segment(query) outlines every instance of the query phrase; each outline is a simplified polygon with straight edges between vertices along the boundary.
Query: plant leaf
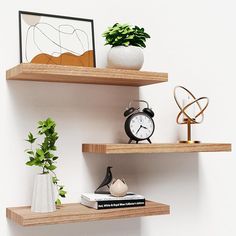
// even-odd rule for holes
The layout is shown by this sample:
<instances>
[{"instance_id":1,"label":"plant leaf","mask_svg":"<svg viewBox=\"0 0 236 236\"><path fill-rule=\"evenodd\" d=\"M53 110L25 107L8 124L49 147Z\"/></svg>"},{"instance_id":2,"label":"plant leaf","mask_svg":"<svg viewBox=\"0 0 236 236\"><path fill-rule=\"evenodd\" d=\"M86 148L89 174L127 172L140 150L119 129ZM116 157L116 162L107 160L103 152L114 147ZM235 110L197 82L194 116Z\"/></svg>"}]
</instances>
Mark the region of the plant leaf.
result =
<instances>
[{"instance_id":1,"label":"plant leaf","mask_svg":"<svg viewBox=\"0 0 236 236\"><path fill-rule=\"evenodd\" d=\"M56 176L55 176L51 178L53 179L52 180L54 184L58 184L56 183L60 180L59 179L58 180Z\"/></svg>"},{"instance_id":2,"label":"plant leaf","mask_svg":"<svg viewBox=\"0 0 236 236\"><path fill-rule=\"evenodd\" d=\"M26 161L26 165L31 166L35 165L35 159L31 160L27 162Z\"/></svg>"},{"instance_id":3,"label":"plant leaf","mask_svg":"<svg viewBox=\"0 0 236 236\"><path fill-rule=\"evenodd\" d=\"M65 196L67 192L64 190L59 190L59 195L64 198L65 198Z\"/></svg>"},{"instance_id":4,"label":"plant leaf","mask_svg":"<svg viewBox=\"0 0 236 236\"><path fill-rule=\"evenodd\" d=\"M55 203L57 206L62 204L59 198L57 198L55 202Z\"/></svg>"},{"instance_id":5,"label":"plant leaf","mask_svg":"<svg viewBox=\"0 0 236 236\"><path fill-rule=\"evenodd\" d=\"M56 169L57 167L54 165L50 165L46 167L47 169L52 171Z\"/></svg>"},{"instance_id":6,"label":"plant leaf","mask_svg":"<svg viewBox=\"0 0 236 236\"><path fill-rule=\"evenodd\" d=\"M27 151L26 153L30 155L34 155L34 152L31 150Z\"/></svg>"},{"instance_id":7,"label":"plant leaf","mask_svg":"<svg viewBox=\"0 0 236 236\"><path fill-rule=\"evenodd\" d=\"M32 144L34 143L36 139L31 132L30 133L29 131L28 138L28 139L24 141L26 141Z\"/></svg>"}]
</instances>

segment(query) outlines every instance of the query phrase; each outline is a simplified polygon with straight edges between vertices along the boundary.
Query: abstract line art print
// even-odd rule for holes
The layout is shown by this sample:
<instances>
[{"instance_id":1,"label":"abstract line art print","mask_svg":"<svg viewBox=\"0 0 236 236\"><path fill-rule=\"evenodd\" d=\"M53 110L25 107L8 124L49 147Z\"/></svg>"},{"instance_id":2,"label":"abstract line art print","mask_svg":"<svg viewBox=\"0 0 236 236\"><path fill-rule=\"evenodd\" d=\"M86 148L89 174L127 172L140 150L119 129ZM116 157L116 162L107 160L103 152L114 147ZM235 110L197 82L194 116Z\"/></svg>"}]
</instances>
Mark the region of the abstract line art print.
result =
<instances>
[{"instance_id":1,"label":"abstract line art print","mask_svg":"<svg viewBox=\"0 0 236 236\"><path fill-rule=\"evenodd\" d=\"M51 64L62 65L68 65L90 67L96 67L95 56L94 31L93 20L79 18L45 14L32 12L19 11L19 21L20 43L20 63L27 63Z\"/></svg>"}]
</instances>

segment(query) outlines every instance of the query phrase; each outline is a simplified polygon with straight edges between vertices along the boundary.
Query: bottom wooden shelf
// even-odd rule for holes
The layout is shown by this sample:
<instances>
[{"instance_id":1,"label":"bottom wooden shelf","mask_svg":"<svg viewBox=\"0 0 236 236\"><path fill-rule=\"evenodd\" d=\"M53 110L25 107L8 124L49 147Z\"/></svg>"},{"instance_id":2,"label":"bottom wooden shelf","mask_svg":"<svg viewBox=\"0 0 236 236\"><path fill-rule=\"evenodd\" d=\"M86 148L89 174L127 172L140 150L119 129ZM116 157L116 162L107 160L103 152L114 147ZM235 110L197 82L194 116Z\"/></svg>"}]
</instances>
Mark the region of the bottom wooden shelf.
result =
<instances>
[{"instance_id":1,"label":"bottom wooden shelf","mask_svg":"<svg viewBox=\"0 0 236 236\"><path fill-rule=\"evenodd\" d=\"M49 213L32 213L29 206L23 207L15 207L6 209L6 216L13 221L18 224L22 226L46 225L51 224L55 224L70 223L91 221L104 220L118 219L123 218L138 217L156 215L162 215L170 213L170 207L167 205L155 202L150 201L146 201L146 206L142 207L124 208L115 209L97 210L90 208L84 206L78 203L66 204L62 205L59 210L58 208L55 212Z\"/></svg>"}]
</instances>

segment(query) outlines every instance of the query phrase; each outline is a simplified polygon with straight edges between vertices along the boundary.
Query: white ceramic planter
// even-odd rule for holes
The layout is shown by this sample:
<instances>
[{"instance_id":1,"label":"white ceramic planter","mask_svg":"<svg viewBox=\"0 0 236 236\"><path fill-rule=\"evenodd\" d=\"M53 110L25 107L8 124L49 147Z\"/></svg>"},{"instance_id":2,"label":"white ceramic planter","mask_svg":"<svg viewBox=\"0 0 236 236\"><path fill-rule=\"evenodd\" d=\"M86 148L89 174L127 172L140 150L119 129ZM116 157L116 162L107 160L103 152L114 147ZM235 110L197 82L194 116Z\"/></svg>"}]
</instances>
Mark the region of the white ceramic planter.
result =
<instances>
[{"instance_id":1,"label":"white ceramic planter","mask_svg":"<svg viewBox=\"0 0 236 236\"><path fill-rule=\"evenodd\" d=\"M115 179L117 180L113 180L109 190L110 190L111 195L118 197L121 197L126 195L128 190L128 187L125 181L123 180L125 179L119 180L121 179Z\"/></svg>"},{"instance_id":2,"label":"white ceramic planter","mask_svg":"<svg viewBox=\"0 0 236 236\"><path fill-rule=\"evenodd\" d=\"M142 50L140 47L130 46L127 47L123 46L118 46L116 47L112 47L108 53L107 63L109 68L123 69L140 70L143 64L144 60L144 58Z\"/></svg>"},{"instance_id":3,"label":"white ceramic planter","mask_svg":"<svg viewBox=\"0 0 236 236\"><path fill-rule=\"evenodd\" d=\"M31 210L33 212L38 212L43 213L48 212L52 212L56 210L55 203L54 185L53 184L51 175L47 174L38 174L35 178L33 193L33 197L32 201Z\"/></svg>"}]
</instances>

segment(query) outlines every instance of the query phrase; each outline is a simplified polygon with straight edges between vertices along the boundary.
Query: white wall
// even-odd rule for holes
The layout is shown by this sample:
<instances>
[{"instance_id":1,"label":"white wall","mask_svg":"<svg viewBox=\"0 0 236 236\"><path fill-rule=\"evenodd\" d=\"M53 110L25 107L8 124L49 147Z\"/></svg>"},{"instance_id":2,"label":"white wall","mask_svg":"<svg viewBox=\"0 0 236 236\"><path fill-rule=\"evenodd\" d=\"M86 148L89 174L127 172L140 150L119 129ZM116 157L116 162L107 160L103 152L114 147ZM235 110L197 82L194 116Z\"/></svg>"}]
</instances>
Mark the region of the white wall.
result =
<instances>
[{"instance_id":1,"label":"white wall","mask_svg":"<svg viewBox=\"0 0 236 236\"><path fill-rule=\"evenodd\" d=\"M196 127L198 138L204 141L215 142L231 142L235 144L235 118L236 114L234 102L236 98L235 87L236 73L235 69L236 41L235 20L235 0L207 0L189 1L185 0L111 1L106 0L94 1L69 0L65 1L23 1L9 0L1 4L0 24L1 28L0 45L0 105L1 109L0 124L1 162L0 181L0 236L40 236L49 235L54 236L71 235L118 235L203 236L232 236L236 235L235 221L236 199L235 181L236 177L234 152L228 153L176 154L109 156L82 154L81 149L81 142L114 142L127 140L123 131L123 110L130 99L140 97L148 100L156 113L157 130L153 138L153 142L176 142L180 128L175 123L177 110L172 94L174 86L180 84L186 86L198 96L209 96L210 100L204 123ZM24 10L94 19L95 24L97 67L104 67L108 47L104 47L101 34L107 27L115 22L126 22L143 26L152 37L145 52L145 61L144 70L165 71L169 73L169 83L144 87L140 89L123 87L46 83L5 81L5 71L18 63L18 10ZM5 208L9 206L30 205L33 178L37 170L24 165L26 158L23 151L27 146L24 140L29 130L33 130L37 121L49 116L56 120L60 139L58 143L58 153L60 157L57 173L69 192L65 202L75 202L79 200L80 192L93 191L103 177L106 165L114 166L114 176L125 177L131 190L144 194L148 198L171 205L171 215L87 223L34 227L26 228L20 227L5 218Z\"/></svg>"}]
</instances>

